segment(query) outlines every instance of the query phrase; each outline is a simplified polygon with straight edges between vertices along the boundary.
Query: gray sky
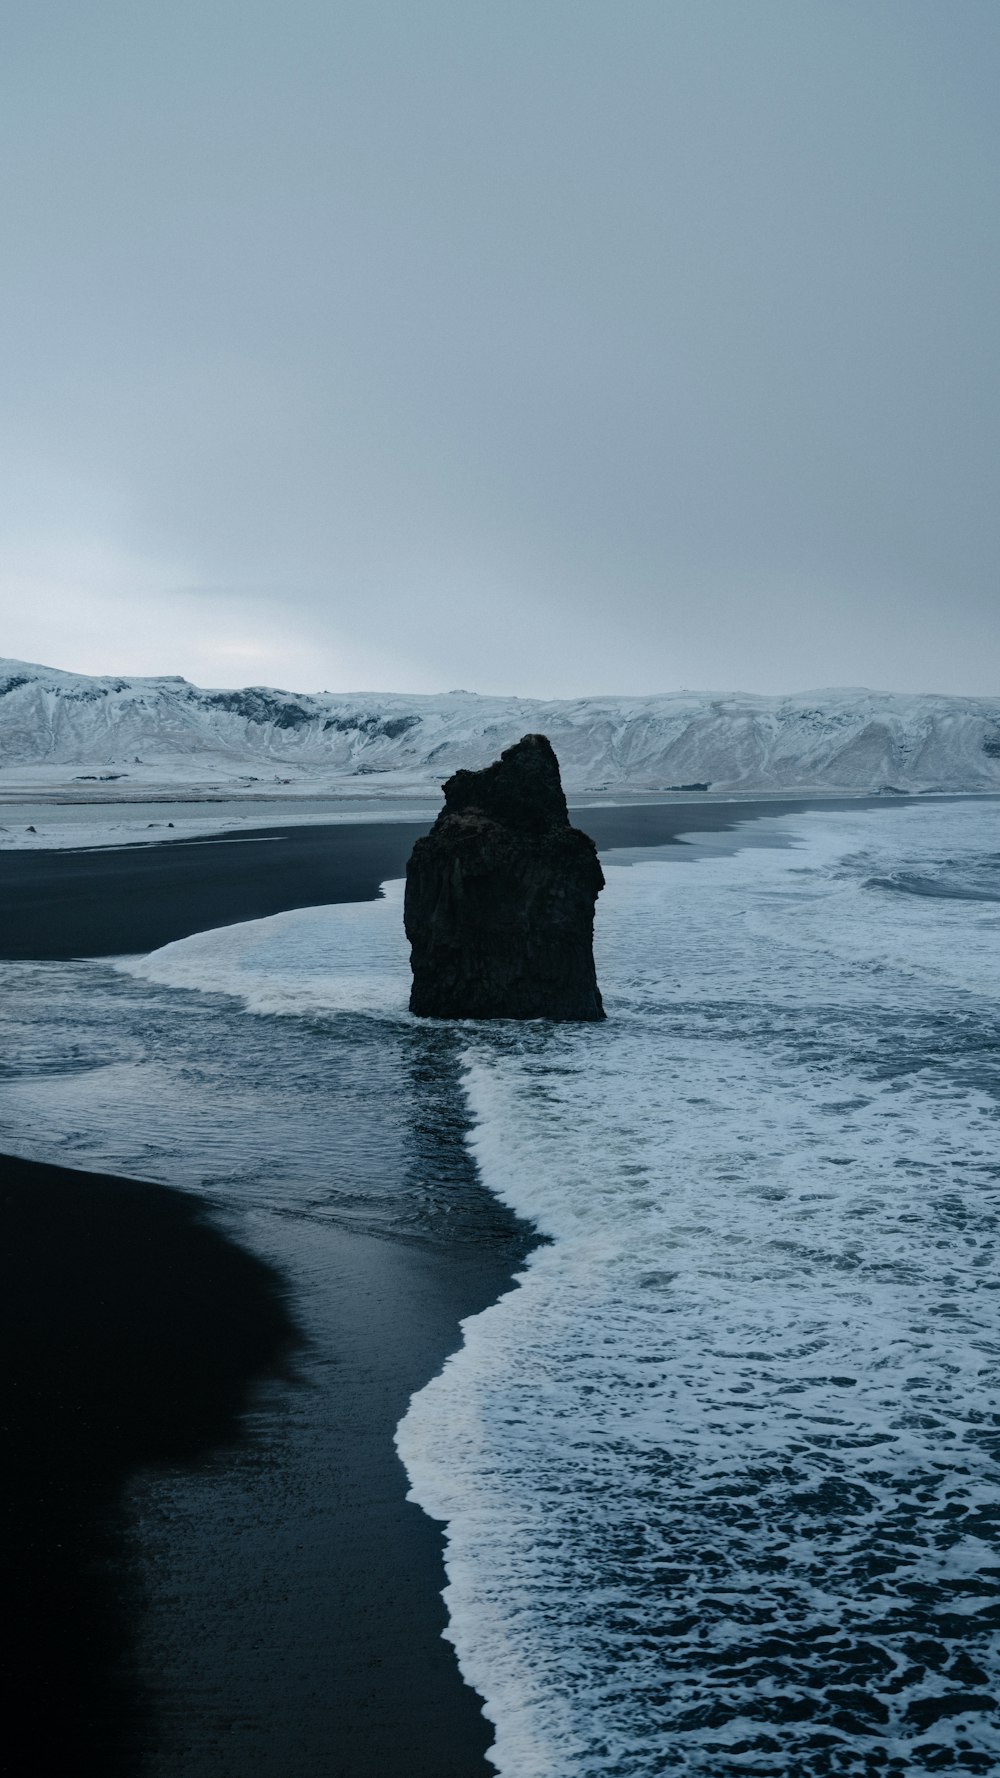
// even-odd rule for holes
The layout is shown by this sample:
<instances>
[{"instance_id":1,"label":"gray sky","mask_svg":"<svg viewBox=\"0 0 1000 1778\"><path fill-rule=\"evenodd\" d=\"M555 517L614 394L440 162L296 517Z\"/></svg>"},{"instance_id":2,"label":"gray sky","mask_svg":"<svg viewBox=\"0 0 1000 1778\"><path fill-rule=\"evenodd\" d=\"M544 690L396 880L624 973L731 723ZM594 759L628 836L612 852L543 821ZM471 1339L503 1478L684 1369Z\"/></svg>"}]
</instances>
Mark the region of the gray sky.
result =
<instances>
[{"instance_id":1,"label":"gray sky","mask_svg":"<svg viewBox=\"0 0 1000 1778\"><path fill-rule=\"evenodd\" d=\"M3 398L0 404L0 651L84 671L180 672L208 684L267 682L302 689L467 689L543 695L704 688L779 691L835 684L1000 693L1000 248L1000 5L992 0L175 0L0 0Z\"/></svg>"}]
</instances>

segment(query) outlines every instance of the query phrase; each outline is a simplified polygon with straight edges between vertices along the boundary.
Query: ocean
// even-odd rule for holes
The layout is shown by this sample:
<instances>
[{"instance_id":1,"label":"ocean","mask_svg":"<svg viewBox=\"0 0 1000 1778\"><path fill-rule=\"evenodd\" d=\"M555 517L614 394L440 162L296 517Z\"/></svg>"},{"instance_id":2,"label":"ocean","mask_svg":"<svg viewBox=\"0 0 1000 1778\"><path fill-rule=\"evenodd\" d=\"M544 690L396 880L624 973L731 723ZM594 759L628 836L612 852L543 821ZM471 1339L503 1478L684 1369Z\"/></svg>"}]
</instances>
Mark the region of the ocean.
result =
<instances>
[{"instance_id":1,"label":"ocean","mask_svg":"<svg viewBox=\"0 0 1000 1778\"><path fill-rule=\"evenodd\" d=\"M446 1528L448 1636L496 1731L491 1757L502 1778L652 1778L660 1773L788 1775L995 1771L1000 1763L998 1573L1000 1356L1000 803L974 800L794 814L770 823L769 844L687 862L606 858L595 953L609 1019L603 1025L420 1024L405 1011L409 980L398 883L378 902L306 910L199 935L137 960L3 965L6 1062L0 1076L0 1144L17 1153L203 1189L221 1207L300 1232L327 1221L407 1241L491 1240L492 1204L531 1222L542 1237L509 1293L463 1325L461 1347L412 1399L396 1435L415 1501Z\"/></svg>"}]
</instances>

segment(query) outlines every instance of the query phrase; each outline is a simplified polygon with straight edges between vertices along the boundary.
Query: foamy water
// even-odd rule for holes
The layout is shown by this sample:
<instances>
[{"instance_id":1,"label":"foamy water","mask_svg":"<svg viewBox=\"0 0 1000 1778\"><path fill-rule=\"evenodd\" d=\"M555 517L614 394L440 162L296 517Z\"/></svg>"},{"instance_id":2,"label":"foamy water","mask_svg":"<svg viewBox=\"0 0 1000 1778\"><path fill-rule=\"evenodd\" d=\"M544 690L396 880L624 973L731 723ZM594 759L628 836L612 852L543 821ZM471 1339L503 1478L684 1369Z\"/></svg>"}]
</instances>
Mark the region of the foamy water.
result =
<instances>
[{"instance_id":1,"label":"foamy water","mask_svg":"<svg viewBox=\"0 0 1000 1778\"><path fill-rule=\"evenodd\" d=\"M995 804L925 805L788 818L796 849L749 851L699 864L610 868L598 920L599 975L610 1015L604 1026L466 1025L464 1073L473 1151L484 1183L546 1235L514 1292L465 1325L463 1347L412 1403L398 1436L416 1500L447 1526L450 1636L497 1729L492 1758L503 1778L651 1778L660 1773L814 1775L996 1770L999 1764L997 1566L1000 1311L997 1057L1000 1052L1000 810ZM172 945L129 968L153 983L233 994L253 1013L374 1015L373 1032L409 1022L398 885L383 902L285 915Z\"/></svg>"},{"instance_id":2,"label":"foamy water","mask_svg":"<svg viewBox=\"0 0 1000 1778\"><path fill-rule=\"evenodd\" d=\"M353 1013L407 1017L410 977L407 946L402 925L403 881L384 883L379 900L313 907L195 934L144 956L120 960L121 971L163 986L232 995L241 999L249 1011L266 1014Z\"/></svg>"},{"instance_id":3,"label":"foamy water","mask_svg":"<svg viewBox=\"0 0 1000 1778\"><path fill-rule=\"evenodd\" d=\"M590 1778L590 1774L857 1773L954 1768L992 1772L999 1765L997 1595L1000 1132L995 1094L1000 904L951 898L956 864L1000 849L996 809L955 807L795 821L807 843L796 853L745 853L678 873L653 864L611 872L600 922L599 973L611 1019L601 1028L479 1029L467 1044L466 1077L476 1159L487 1185L550 1236L513 1294L466 1326L464 1347L413 1404L398 1437L417 1500L448 1525L451 1631L462 1667L497 1727L493 1759L505 1778ZM942 894L918 899L871 883L916 858Z\"/></svg>"}]
</instances>

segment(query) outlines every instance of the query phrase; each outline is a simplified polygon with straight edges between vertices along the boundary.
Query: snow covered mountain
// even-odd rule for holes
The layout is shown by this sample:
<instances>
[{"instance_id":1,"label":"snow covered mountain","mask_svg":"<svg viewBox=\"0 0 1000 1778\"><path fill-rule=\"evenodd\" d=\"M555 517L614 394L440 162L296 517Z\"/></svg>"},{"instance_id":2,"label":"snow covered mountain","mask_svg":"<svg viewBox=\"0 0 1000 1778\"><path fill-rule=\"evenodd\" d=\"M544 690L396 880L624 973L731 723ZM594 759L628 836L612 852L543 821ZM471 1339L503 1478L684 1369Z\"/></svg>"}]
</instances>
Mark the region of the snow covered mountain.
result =
<instances>
[{"instance_id":1,"label":"snow covered mountain","mask_svg":"<svg viewBox=\"0 0 1000 1778\"><path fill-rule=\"evenodd\" d=\"M0 660L0 792L15 779L134 789L166 784L249 792L286 784L291 792L404 793L431 789L459 766L479 767L526 731L544 731L557 751L568 790L656 790L880 792L1000 790L1000 699L833 690L779 697L675 693L643 697L595 697L549 702L455 692L433 696L289 693L264 687L204 691L177 677L89 677L10 660Z\"/></svg>"}]
</instances>

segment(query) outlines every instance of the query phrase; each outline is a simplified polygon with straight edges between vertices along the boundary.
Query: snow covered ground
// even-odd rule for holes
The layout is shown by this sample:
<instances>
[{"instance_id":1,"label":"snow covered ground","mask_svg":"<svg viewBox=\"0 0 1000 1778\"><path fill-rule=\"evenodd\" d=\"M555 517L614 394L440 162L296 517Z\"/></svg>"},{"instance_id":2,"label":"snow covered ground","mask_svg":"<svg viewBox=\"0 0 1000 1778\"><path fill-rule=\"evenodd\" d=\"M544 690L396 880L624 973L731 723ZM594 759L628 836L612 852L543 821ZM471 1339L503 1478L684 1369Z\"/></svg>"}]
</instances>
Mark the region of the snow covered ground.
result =
<instances>
[{"instance_id":1,"label":"snow covered ground","mask_svg":"<svg viewBox=\"0 0 1000 1778\"><path fill-rule=\"evenodd\" d=\"M98 834L90 804L104 807L102 836L167 837L243 824L269 825L297 807L300 819L333 819L363 808L388 817L401 802L436 808L440 782L458 767L481 767L526 731L545 731L557 750L567 790L575 798L657 793L711 794L984 792L1000 790L1000 700L833 690L776 697L678 692L640 698L595 697L547 702L453 691L439 695L291 693L265 688L202 690L179 678L92 678L11 660L0 662L0 827L0 843L95 843ZM46 839L28 811L61 803L76 805L78 816L43 823L57 835Z\"/></svg>"}]
</instances>

